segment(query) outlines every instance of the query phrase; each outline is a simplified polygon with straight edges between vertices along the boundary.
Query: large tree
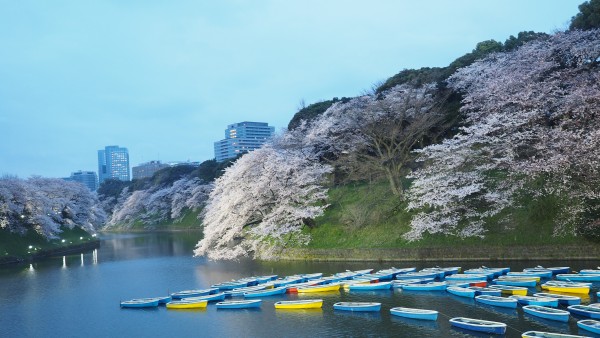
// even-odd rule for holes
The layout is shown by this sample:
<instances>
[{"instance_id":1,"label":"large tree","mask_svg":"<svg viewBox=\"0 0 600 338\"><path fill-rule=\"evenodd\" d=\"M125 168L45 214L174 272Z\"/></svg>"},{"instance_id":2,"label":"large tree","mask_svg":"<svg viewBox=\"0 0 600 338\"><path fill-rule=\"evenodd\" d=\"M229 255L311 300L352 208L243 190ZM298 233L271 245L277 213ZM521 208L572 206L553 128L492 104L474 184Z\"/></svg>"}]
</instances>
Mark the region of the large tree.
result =
<instances>
[{"instance_id":1,"label":"large tree","mask_svg":"<svg viewBox=\"0 0 600 338\"><path fill-rule=\"evenodd\" d=\"M592 0L582 3L579 7L579 13L571 19L570 30L585 30L596 29L600 28L600 0Z\"/></svg>"},{"instance_id":2,"label":"large tree","mask_svg":"<svg viewBox=\"0 0 600 338\"><path fill-rule=\"evenodd\" d=\"M453 138L426 148L420 153L427 166L414 174L415 181L412 187L410 208L421 211L412 219L412 230L406 237L417 240L424 232L455 234L463 236L483 235L485 219L513 203L514 192L523 186L527 179L543 176L552 184L535 193L565 196L576 202L564 214L571 217L557 223L555 232L570 231L582 215L596 213L600 191L600 119L598 115L600 108L600 30L561 33L526 44L513 53L498 53L460 70L449 79L451 87L464 93L463 108L468 124Z\"/></svg>"}]
</instances>

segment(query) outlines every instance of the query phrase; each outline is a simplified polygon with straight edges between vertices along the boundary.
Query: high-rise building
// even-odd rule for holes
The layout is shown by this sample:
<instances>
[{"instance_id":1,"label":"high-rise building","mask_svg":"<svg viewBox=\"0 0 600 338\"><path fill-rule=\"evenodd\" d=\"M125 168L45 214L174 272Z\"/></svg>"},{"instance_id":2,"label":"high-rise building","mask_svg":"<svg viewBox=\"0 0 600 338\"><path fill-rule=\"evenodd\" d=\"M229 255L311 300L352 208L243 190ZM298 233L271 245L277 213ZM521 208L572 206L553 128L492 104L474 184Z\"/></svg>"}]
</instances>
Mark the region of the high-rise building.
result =
<instances>
[{"instance_id":1,"label":"high-rise building","mask_svg":"<svg viewBox=\"0 0 600 338\"><path fill-rule=\"evenodd\" d=\"M87 187L92 191L96 191L98 187L98 178L96 172L90 171L84 171L80 170L75 172L72 172L70 177L66 178L66 180L71 181L79 182Z\"/></svg>"},{"instance_id":2,"label":"high-rise building","mask_svg":"<svg viewBox=\"0 0 600 338\"><path fill-rule=\"evenodd\" d=\"M104 150L98 150L98 175L100 184L107 179L116 179L129 182L130 178L128 149L117 146L106 146Z\"/></svg>"},{"instance_id":3,"label":"high-rise building","mask_svg":"<svg viewBox=\"0 0 600 338\"><path fill-rule=\"evenodd\" d=\"M220 162L230 158L234 158L240 154L254 150L261 147L267 140L273 136L274 132L274 127L268 125L268 123L260 122L252 122L246 121L229 125L225 131L225 139L218 141L214 143L214 151L216 161Z\"/></svg>"},{"instance_id":4,"label":"high-rise building","mask_svg":"<svg viewBox=\"0 0 600 338\"><path fill-rule=\"evenodd\" d=\"M140 165L132 167L132 179L139 179L148 177L152 177L157 171L170 166L168 164L164 164L157 160L158 161L152 161L140 164Z\"/></svg>"}]
</instances>

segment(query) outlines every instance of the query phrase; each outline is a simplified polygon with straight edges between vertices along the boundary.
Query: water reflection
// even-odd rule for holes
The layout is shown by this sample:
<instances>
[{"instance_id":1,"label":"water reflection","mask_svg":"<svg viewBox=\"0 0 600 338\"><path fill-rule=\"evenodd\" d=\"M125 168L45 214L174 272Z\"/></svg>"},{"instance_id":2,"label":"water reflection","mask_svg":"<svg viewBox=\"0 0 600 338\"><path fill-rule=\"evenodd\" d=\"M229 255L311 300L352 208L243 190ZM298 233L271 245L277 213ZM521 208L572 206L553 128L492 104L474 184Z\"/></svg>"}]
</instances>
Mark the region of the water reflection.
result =
<instances>
[{"instance_id":1,"label":"water reflection","mask_svg":"<svg viewBox=\"0 0 600 338\"><path fill-rule=\"evenodd\" d=\"M423 320L414 319L410 318L406 318L392 315L391 318L392 321L398 324L413 326L413 327L426 328L430 330L436 330L440 327L439 326L437 321Z\"/></svg>"}]
</instances>

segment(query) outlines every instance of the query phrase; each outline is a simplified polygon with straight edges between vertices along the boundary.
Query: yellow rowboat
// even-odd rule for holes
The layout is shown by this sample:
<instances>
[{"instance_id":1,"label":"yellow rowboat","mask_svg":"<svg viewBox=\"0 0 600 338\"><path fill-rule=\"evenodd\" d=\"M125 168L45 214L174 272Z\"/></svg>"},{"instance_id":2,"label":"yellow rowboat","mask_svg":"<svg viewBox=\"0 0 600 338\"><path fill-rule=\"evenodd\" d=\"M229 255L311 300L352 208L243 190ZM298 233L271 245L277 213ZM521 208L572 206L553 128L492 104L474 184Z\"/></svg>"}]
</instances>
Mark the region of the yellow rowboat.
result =
<instances>
[{"instance_id":1,"label":"yellow rowboat","mask_svg":"<svg viewBox=\"0 0 600 338\"><path fill-rule=\"evenodd\" d=\"M299 294L303 293L307 293L324 292L339 291L341 284L339 283L335 283L333 284L320 285L310 286L306 286L298 287L297 291Z\"/></svg>"},{"instance_id":2,"label":"yellow rowboat","mask_svg":"<svg viewBox=\"0 0 600 338\"><path fill-rule=\"evenodd\" d=\"M314 299L310 300L306 300L284 301L275 302L274 307L277 309L302 309L317 308L321 308L323 303L323 299Z\"/></svg>"},{"instance_id":3,"label":"yellow rowboat","mask_svg":"<svg viewBox=\"0 0 600 338\"><path fill-rule=\"evenodd\" d=\"M205 300L176 300L178 301L173 301L169 302L166 304L166 308L173 309L185 309L206 308L209 301Z\"/></svg>"},{"instance_id":4,"label":"yellow rowboat","mask_svg":"<svg viewBox=\"0 0 600 338\"><path fill-rule=\"evenodd\" d=\"M551 292L555 292L571 294L589 294L590 290L589 286L572 286L550 285L544 284L540 287L544 290L547 290Z\"/></svg>"}]
</instances>

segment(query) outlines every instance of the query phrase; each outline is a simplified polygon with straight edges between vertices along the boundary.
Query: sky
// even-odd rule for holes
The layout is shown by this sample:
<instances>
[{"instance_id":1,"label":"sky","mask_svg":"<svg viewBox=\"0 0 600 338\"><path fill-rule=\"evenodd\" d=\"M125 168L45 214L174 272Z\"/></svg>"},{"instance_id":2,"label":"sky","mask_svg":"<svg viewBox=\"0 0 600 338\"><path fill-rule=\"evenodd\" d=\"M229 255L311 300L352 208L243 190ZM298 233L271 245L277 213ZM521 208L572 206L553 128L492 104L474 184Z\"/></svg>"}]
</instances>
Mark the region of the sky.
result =
<instances>
[{"instance_id":1,"label":"sky","mask_svg":"<svg viewBox=\"0 0 600 338\"><path fill-rule=\"evenodd\" d=\"M150 161L204 161L214 158L213 143L223 138L228 124L244 121L267 122L279 131L284 129L303 101L308 104L337 97L355 97L404 69L444 66L473 49L478 42L491 39L503 42L520 31L553 32L565 30L583 0L365 0L361 1L345 0L186 0L170 1L148 0L52 0L0 0L0 175L65 177L78 170L97 171L97 151L110 144L128 148L131 166Z\"/></svg>"}]
</instances>

